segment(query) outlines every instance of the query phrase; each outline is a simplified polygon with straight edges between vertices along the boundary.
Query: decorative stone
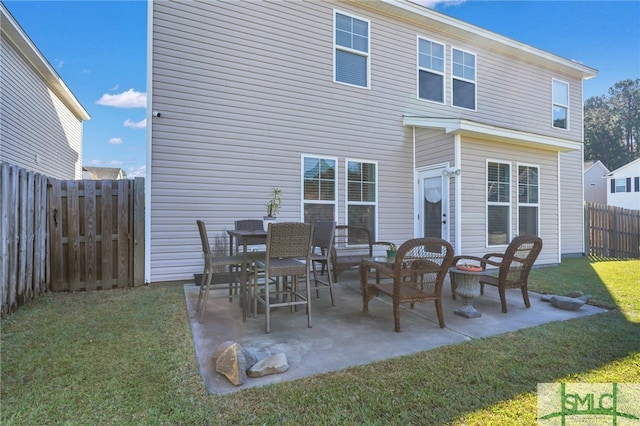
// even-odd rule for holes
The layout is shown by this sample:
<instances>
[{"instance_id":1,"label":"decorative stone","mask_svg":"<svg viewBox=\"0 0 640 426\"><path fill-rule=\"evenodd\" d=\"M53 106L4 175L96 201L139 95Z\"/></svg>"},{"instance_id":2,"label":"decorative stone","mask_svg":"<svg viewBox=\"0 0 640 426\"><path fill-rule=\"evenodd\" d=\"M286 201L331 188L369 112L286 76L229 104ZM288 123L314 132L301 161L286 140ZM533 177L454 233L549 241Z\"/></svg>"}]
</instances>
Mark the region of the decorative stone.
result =
<instances>
[{"instance_id":1,"label":"decorative stone","mask_svg":"<svg viewBox=\"0 0 640 426\"><path fill-rule=\"evenodd\" d=\"M583 300L576 298L561 296L553 296L550 300L551 304L556 307L566 310L576 310L583 306L586 303Z\"/></svg>"},{"instance_id":2,"label":"decorative stone","mask_svg":"<svg viewBox=\"0 0 640 426\"><path fill-rule=\"evenodd\" d=\"M584 295L582 291L573 291L563 295L565 297L578 298L583 296Z\"/></svg>"},{"instance_id":3,"label":"decorative stone","mask_svg":"<svg viewBox=\"0 0 640 426\"><path fill-rule=\"evenodd\" d=\"M226 376L231 383L237 386L243 384L246 380L247 361L241 346L237 343L233 343L216 358L216 370L217 372Z\"/></svg>"},{"instance_id":4,"label":"decorative stone","mask_svg":"<svg viewBox=\"0 0 640 426\"><path fill-rule=\"evenodd\" d=\"M225 341L217 346L215 349L211 358L214 365L214 367L218 357L232 345L234 344L234 341Z\"/></svg>"},{"instance_id":5,"label":"decorative stone","mask_svg":"<svg viewBox=\"0 0 640 426\"><path fill-rule=\"evenodd\" d=\"M244 347L243 350L247 363L247 367L250 369L254 364L267 358L271 355L270 351L264 348L248 347Z\"/></svg>"},{"instance_id":6,"label":"decorative stone","mask_svg":"<svg viewBox=\"0 0 640 426\"><path fill-rule=\"evenodd\" d=\"M287 359L285 353L278 353L262 360L257 363L250 368L248 372L249 377L262 377L268 375L280 373L287 371L289 367Z\"/></svg>"}]
</instances>

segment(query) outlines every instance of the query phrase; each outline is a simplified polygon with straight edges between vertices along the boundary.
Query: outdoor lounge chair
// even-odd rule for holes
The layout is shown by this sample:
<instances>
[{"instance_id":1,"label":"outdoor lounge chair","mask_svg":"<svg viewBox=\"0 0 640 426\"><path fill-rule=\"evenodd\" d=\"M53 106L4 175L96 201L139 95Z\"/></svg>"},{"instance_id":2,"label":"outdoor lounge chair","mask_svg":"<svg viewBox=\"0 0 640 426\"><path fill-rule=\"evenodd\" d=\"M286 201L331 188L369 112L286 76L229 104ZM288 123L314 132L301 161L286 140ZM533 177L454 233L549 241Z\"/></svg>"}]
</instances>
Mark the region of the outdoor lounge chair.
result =
<instances>
[{"instance_id":1,"label":"outdoor lounge chair","mask_svg":"<svg viewBox=\"0 0 640 426\"><path fill-rule=\"evenodd\" d=\"M479 276L481 294L484 294L484 285L486 284L498 287L503 313L507 313L506 296L506 289L520 288L522 293L525 306L529 309L530 305L527 286L529 274L542 248L542 239L533 235L523 235L513 239L504 253L489 253L482 257L468 256L456 256L453 261L454 266L460 262L467 262L478 263L487 274ZM455 274L451 272L450 277L451 281L452 297L456 300L456 287ZM487 270L487 265L497 268L492 275L491 269Z\"/></svg>"},{"instance_id":2,"label":"outdoor lounge chair","mask_svg":"<svg viewBox=\"0 0 640 426\"><path fill-rule=\"evenodd\" d=\"M364 260L360 263L359 270L364 312L368 312L369 301L380 294L386 294L392 298L395 330L400 333L400 303L409 303L413 309L415 302L434 301L440 327L445 328L444 318L441 300L443 283L453 258L453 248L447 241L437 238L419 238L406 241L398 248L394 264L384 264L368 260Z\"/></svg>"}]
</instances>

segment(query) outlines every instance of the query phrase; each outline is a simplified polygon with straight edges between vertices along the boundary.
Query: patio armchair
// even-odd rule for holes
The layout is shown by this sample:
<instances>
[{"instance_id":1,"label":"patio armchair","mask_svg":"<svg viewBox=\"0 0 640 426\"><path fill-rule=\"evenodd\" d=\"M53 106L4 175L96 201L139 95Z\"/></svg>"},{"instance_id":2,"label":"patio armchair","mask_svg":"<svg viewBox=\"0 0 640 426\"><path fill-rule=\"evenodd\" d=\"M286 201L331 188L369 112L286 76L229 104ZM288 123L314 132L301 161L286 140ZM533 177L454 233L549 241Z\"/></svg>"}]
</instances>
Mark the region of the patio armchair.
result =
<instances>
[{"instance_id":1,"label":"patio armchair","mask_svg":"<svg viewBox=\"0 0 640 426\"><path fill-rule=\"evenodd\" d=\"M277 222L268 224L267 245L265 258L256 260L256 267L263 269L265 278L264 294L257 291L258 280L254 275L255 298L257 302L263 304L265 308L266 333L270 333L270 314L271 308L289 306L292 311L298 306L303 304L306 308L308 328L311 328L311 317L309 268L313 228L311 224L294 222ZM271 278L283 278L284 284L281 289L276 283L274 293L271 292ZM304 295L298 288L298 278L304 278L306 291Z\"/></svg>"},{"instance_id":2,"label":"patio armchair","mask_svg":"<svg viewBox=\"0 0 640 426\"><path fill-rule=\"evenodd\" d=\"M528 291L528 278L531 270L542 248L542 239L534 235L522 235L513 239L504 253L489 253L482 257L470 256L456 256L453 261L454 266L460 262L467 262L478 263L487 274L479 275L481 294L484 294L484 284L498 287L501 302L502 312L507 314L506 289L520 288L526 308L530 307ZM452 296L456 300L456 288L455 273L450 273Z\"/></svg>"},{"instance_id":3,"label":"patio armchair","mask_svg":"<svg viewBox=\"0 0 640 426\"><path fill-rule=\"evenodd\" d=\"M371 299L381 294L392 297L395 331L400 333L400 304L408 302L413 310L415 302L434 301L440 327L444 329L445 325L441 300L443 283L453 259L453 247L447 241L437 238L420 238L408 240L398 248L394 264L385 264L363 259L359 266L359 271L363 303L363 311L368 313L368 306ZM372 277L371 271L375 272Z\"/></svg>"},{"instance_id":4,"label":"patio armchair","mask_svg":"<svg viewBox=\"0 0 640 426\"><path fill-rule=\"evenodd\" d=\"M333 271L331 259L331 251L333 247L336 225L335 221L317 221L314 228L314 233L312 245L312 251L310 256L311 266L315 284L316 296L319 297L319 284L328 287L332 306L335 306L333 290ZM323 276L326 271L326 277ZM320 271L317 270L320 266Z\"/></svg>"}]
</instances>

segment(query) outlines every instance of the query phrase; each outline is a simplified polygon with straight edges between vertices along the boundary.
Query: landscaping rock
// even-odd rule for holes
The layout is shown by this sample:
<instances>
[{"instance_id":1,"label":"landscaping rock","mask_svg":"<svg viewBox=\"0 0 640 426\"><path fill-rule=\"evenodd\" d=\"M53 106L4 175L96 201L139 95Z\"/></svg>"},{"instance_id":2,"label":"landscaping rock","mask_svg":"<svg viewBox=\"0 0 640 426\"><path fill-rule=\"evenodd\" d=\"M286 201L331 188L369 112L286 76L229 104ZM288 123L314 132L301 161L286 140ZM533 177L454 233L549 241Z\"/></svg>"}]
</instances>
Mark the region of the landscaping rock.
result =
<instances>
[{"instance_id":1,"label":"landscaping rock","mask_svg":"<svg viewBox=\"0 0 640 426\"><path fill-rule=\"evenodd\" d=\"M287 371L289 367L287 359L285 353L278 353L260 361L251 367L248 372L249 377L262 377L268 375L280 373Z\"/></svg>"},{"instance_id":2,"label":"landscaping rock","mask_svg":"<svg viewBox=\"0 0 640 426\"><path fill-rule=\"evenodd\" d=\"M264 348L248 347L243 348L243 352L247 361L247 365L249 369L258 362L263 360L267 358L271 355L270 351Z\"/></svg>"},{"instance_id":3,"label":"landscaping rock","mask_svg":"<svg viewBox=\"0 0 640 426\"><path fill-rule=\"evenodd\" d=\"M544 302L550 302L551 298L555 296L554 294L542 294L540 299Z\"/></svg>"},{"instance_id":4,"label":"landscaping rock","mask_svg":"<svg viewBox=\"0 0 640 426\"><path fill-rule=\"evenodd\" d=\"M246 380L247 362L241 346L237 343L233 343L216 358L216 371L219 373L224 375L233 384L237 386L243 384Z\"/></svg>"},{"instance_id":5,"label":"landscaping rock","mask_svg":"<svg viewBox=\"0 0 640 426\"><path fill-rule=\"evenodd\" d=\"M225 341L217 346L213 353L212 358L211 358L214 365L214 367L218 357L232 345L236 342L233 341Z\"/></svg>"},{"instance_id":6,"label":"landscaping rock","mask_svg":"<svg viewBox=\"0 0 640 426\"><path fill-rule=\"evenodd\" d=\"M563 296L553 296L550 300L552 305L561 309L568 310L577 310L585 304L585 301L578 298L567 297Z\"/></svg>"}]
</instances>

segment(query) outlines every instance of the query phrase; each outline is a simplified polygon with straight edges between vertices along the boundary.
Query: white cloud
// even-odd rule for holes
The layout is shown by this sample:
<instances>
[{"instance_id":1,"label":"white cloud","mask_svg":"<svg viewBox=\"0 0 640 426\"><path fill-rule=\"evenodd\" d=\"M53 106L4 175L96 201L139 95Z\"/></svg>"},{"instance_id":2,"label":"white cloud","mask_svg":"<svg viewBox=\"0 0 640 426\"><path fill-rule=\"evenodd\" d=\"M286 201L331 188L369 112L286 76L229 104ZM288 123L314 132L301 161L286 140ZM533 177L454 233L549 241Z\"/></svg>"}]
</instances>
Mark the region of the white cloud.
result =
<instances>
[{"instance_id":1,"label":"white cloud","mask_svg":"<svg viewBox=\"0 0 640 426\"><path fill-rule=\"evenodd\" d=\"M135 108L137 107L146 108L147 98L147 94L135 91L132 89L129 90L116 95L104 94L96 103L100 105L110 106L120 108Z\"/></svg>"},{"instance_id":2,"label":"white cloud","mask_svg":"<svg viewBox=\"0 0 640 426\"><path fill-rule=\"evenodd\" d=\"M146 177L146 165L141 165L143 166L131 167L130 167L126 170L127 178L142 177Z\"/></svg>"},{"instance_id":3,"label":"white cloud","mask_svg":"<svg viewBox=\"0 0 640 426\"><path fill-rule=\"evenodd\" d=\"M129 119L125 120L124 125L124 127L126 127L134 129L142 129L146 128L147 121L146 118L139 122L135 122Z\"/></svg>"},{"instance_id":4,"label":"white cloud","mask_svg":"<svg viewBox=\"0 0 640 426\"><path fill-rule=\"evenodd\" d=\"M122 140L121 138L113 137L115 138L111 138L109 141L110 144L122 144Z\"/></svg>"},{"instance_id":5,"label":"white cloud","mask_svg":"<svg viewBox=\"0 0 640 426\"><path fill-rule=\"evenodd\" d=\"M62 68L64 64L64 60L58 59L56 59L56 68Z\"/></svg>"},{"instance_id":6,"label":"white cloud","mask_svg":"<svg viewBox=\"0 0 640 426\"><path fill-rule=\"evenodd\" d=\"M453 6L461 4L467 0L409 0L415 3L432 9L438 6Z\"/></svg>"}]
</instances>

